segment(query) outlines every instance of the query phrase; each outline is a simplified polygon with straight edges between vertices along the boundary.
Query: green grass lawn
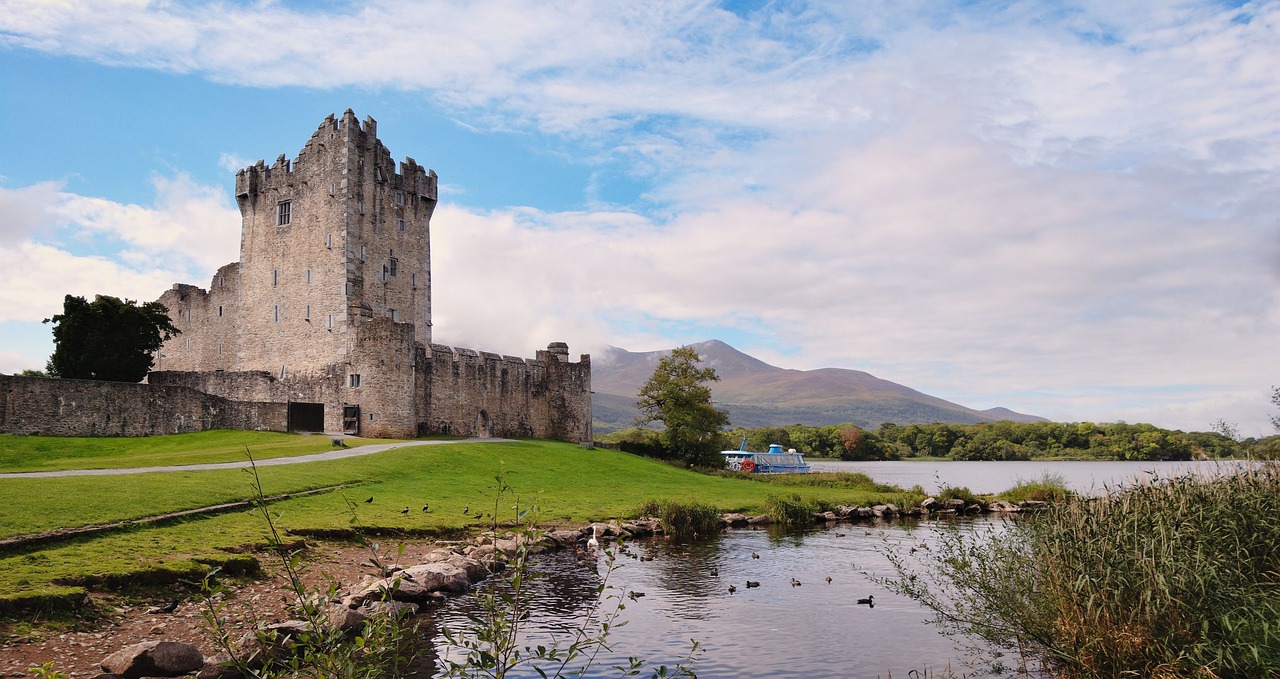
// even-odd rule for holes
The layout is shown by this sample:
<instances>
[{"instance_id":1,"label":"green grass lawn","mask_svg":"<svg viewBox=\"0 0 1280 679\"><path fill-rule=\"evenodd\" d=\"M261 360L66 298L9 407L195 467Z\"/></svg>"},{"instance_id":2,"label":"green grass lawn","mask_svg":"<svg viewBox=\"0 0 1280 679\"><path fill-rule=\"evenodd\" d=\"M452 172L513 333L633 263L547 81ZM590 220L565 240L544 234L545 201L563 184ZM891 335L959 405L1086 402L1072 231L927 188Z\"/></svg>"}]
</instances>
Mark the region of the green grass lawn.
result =
<instances>
[{"instance_id":1,"label":"green grass lawn","mask_svg":"<svg viewBox=\"0 0 1280 679\"><path fill-rule=\"evenodd\" d=\"M354 502L360 523L370 529L446 535L479 525L464 509L493 513L495 476L503 469L514 492L497 506L500 520L511 521L517 497L522 509L537 504L540 523L576 525L590 520L631 516L644 500L696 500L726 511L762 512L770 495L799 494L804 500L831 503L866 504L884 495L871 488L779 486L755 481L704 475L629 454L550 441L531 440L506 443L451 443L402 448L356 458L260 468L259 473L267 495L342 484L345 490L286 500L273 505L286 529L348 530L351 517L344 495ZM251 497L251 475L241 469L106 476L26 479L0 478L0 537L27 534L59 527L86 525L154 515ZM38 593L81 576L119 577L165 568L191 572L194 559L225 559L230 549L261 541L262 522L245 511L189 519L177 524L134 528L52 544L32 551L11 550L0 554L0 593ZM429 501L430 512L420 510Z\"/></svg>"},{"instance_id":2,"label":"green grass lawn","mask_svg":"<svg viewBox=\"0 0 1280 679\"><path fill-rule=\"evenodd\" d=\"M246 447L251 449L257 459L302 455L333 449L331 438L323 435L305 435L271 432L216 430L197 433L123 438L94 437L76 438L41 436L20 436L0 434L0 472L23 472L82 469L126 468L244 461ZM347 445L353 446L392 442L392 440L346 438Z\"/></svg>"}]
</instances>

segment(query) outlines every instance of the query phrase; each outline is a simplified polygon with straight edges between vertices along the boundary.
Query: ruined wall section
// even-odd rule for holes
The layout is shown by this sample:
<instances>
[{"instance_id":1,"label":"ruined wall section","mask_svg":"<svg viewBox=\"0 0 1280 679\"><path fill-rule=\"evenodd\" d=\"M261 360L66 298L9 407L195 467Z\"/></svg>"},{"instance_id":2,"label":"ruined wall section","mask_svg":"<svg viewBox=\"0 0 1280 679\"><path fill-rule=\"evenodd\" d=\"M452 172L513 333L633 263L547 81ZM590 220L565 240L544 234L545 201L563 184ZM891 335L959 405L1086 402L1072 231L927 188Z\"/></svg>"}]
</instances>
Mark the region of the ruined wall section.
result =
<instances>
[{"instance_id":1,"label":"ruined wall section","mask_svg":"<svg viewBox=\"0 0 1280 679\"><path fill-rule=\"evenodd\" d=\"M591 440L590 378L590 358L584 354L579 363L569 363L567 345L553 342L546 351L539 351L537 359L527 359L435 344L431 346L428 432L470 436L531 437L583 442Z\"/></svg>"},{"instance_id":2,"label":"ruined wall section","mask_svg":"<svg viewBox=\"0 0 1280 679\"><path fill-rule=\"evenodd\" d=\"M418 409L420 389L424 381L413 325L393 322L390 318L380 317L360 325L348 368L348 379L343 393L346 403L360 405L360 432L362 436L378 437L411 438L418 434L422 411Z\"/></svg>"},{"instance_id":3,"label":"ruined wall section","mask_svg":"<svg viewBox=\"0 0 1280 679\"><path fill-rule=\"evenodd\" d=\"M213 278L208 290L185 284L175 284L157 300L166 306L171 321L181 332L164 344L153 361L155 370L226 370L235 369L239 352L239 338L238 307L240 291L239 286L239 263L231 263L220 268Z\"/></svg>"},{"instance_id":4,"label":"ruined wall section","mask_svg":"<svg viewBox=\"0 0 1280 679\"><path fill-rule=\"evenodd\" d=\"M346 394L344 385L347 375L345 364L333 364L323 371L306 374L290 373L283 380L276 374L265 371L157 371L149 374L148 380L152 385L183 387L233 400L272 402L286 407L289 402L318 403L324 406L325 422L324 431L339 432L343 430L342 411Z\"/></svg>"},{"instance_id":5,"label":"ruined wall section","mask_svg":"<svg viewBox=\"0 0 1280 679\"><path fill-rule=\"evenodd\" d=\"M194 432L212 429L268 430L282 431L286 428L287 410L285 404L230 400L185 387L159 386L153 384L8 376L0 376L0 433L21 435L76 436L144 436Z\"/></svg>"}]
</instances>

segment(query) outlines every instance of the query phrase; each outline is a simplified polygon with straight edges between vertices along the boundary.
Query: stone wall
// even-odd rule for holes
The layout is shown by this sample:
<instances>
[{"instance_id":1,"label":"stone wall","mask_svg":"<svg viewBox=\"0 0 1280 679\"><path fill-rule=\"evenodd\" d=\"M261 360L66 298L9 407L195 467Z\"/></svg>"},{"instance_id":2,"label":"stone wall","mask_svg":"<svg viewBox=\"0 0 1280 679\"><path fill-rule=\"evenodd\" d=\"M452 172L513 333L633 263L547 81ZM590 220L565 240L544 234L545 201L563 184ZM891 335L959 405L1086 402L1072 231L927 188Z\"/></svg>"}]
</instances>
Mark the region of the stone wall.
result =
<instances>
[{"instance_id":1,"label":"stone wall","mask_svg":"<svg viewBox=\"0 0 1280 679\"><path fill-rule=\"evenodd\" d=\"M429 417L425 427L427 432L473 436L532 437L582 442L591 440L590 359L583 354L579 363L569 363L567 345L552 342L547 351L540 351L534 360L432 344L429 361Z\"/></svg>"},{"instance_id":2,"label":"stone wall","mask_svg":"<svg viewBox=\"0 0 1280 679\"><path fill-rule=\"evenodd\" d=\"M0 375L0 433L25 435L76 436L142 436L193 432L211 429L271 430L282 431L286 428L287 409L284 404L230 400L185 387L161 386L152 384L7 376Z\"/></svg>"}]
</instances>

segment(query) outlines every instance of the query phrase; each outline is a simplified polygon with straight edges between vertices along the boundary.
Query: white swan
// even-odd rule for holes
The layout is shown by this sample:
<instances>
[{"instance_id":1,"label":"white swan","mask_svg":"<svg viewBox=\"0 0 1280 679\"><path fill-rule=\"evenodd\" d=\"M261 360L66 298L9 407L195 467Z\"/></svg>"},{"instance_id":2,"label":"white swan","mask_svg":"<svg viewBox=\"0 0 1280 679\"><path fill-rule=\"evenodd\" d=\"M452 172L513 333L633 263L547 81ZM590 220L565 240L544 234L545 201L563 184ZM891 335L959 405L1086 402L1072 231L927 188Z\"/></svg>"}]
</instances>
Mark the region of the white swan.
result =
<instances>
[{"instance_id":1,"label":"white swan","mask_svg":"<svg viewBox=\"0 0 1280 679\"><path fill-rule=\"evenodd\" d=\"M587 549L590 551L594 551L599 548L599 543L597 537L597 528L594 526L592 526L592 536L587 542Z\"/></svg>"}]
</instances>

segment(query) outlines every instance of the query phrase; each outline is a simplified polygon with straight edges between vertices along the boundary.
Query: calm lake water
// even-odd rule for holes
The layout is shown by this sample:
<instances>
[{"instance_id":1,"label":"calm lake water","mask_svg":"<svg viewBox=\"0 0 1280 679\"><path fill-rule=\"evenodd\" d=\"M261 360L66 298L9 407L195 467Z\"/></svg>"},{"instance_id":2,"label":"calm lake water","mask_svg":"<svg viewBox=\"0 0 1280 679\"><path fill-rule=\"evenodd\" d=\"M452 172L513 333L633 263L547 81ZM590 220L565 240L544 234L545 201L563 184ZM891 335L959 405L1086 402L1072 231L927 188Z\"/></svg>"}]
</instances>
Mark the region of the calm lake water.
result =
<instances>
[{"instance_id":1,"label":"calm lake water","mask_svg":"<svg viewBox=\"0 0 1280 679\"><path fill-rule=\"evenodd\" d=\"M739 529L686 545L657 540L630 542L630 551L654 557L650 562L622 556L609 584L621 595L634 590L646 595L634 601L628 600L620 619L627 623L611 632L612 653L605 653L587 677L619 676L613 665L624 664L628 656L644 657L653 666L679 663L696 638L703 648L696 661L697 676L709 679L744 677L871 677L906 677L911 669L951 669L973 676L950 642L924 621L927 614L912 601L900 598L874 585L862 572L888 576L890 567L878 550L886 543L908 545L933 544L941 524L905 522L848 524L791 532ZM578 565L572 553L560 552L539 559L537 569L543 573L530 617L528 643L547 643L553 633L560 637L586 613L600 580L594 572ZM474 603L470 596L452 599L437 616L443 625L465 628ZM962 530L989 523L985 518L961 522ZM856 604L857 599L874 595L875 607ZM759 581L759 588L746 588L746 580ZM537 677L531 669L517 676Z\"/></svg>"},{"instance_id":2,"label":"calm lake water","mask_svg":"<svg viewBox=\"0 0 1280 679\"><path fill-rule=\"evenodd\" d=\"M1253 463L1242 461L1194 461L1172 462L1128 461L914 461L856 462L809 460L814 471L840 471L865 473L877 482L892 484L907 490L917 484L930 493L937 493L941 484L953 487L967 487L975 493L997 493L1011 488L1020 481L1040 479L1047 473L1062 477L1067 486L1076 492L1093 495L1130 483L1191 473L1214 473L1236 469Z\"/></svg>"},{"instance_id":3,"label":"calm lake water","mask_svg":"<svg viewBox=\"0 0 1280 679\"><path fill-rule=\"evenodd\" d=\"M680 662L696 638L704 647L695 664L699 676L708 679L746 677L907 677L911 671L952 669L957 676L982 676L938 629L924 622L931 616L913 602L878 587L865 575L892 575L882 550L887 546L934 545L942 531L1002 529L1004 518L980 517L967 519L850 523L792 531L738 529L686 545L657 540L632 542L630 551L654 557L649 562L624 556L609 583L616 593L643 592L646 596L627 602L621 618L626 624L611 633L613 653L605 653L588 677L618 676L611 666L625 663L627 656L646 658L652 666ZM818 462L815 469L865 472L877 481L908 487L918 484L935 493L939 484L968 487L975 492L996 492L1048 472L1061 475L1078 492L1101 492L1104 487L1185 473L1222 471L1213 463L1091 462ZM527 643L548 643L552 635L562 638L584 616L600 582L598 574L577 564L572 553L561 552L541 557ZM445 625L465 629L474 602L469 596L451 599L436 617ZM856 600L874 594L875 608L856 604ZM746 589L746 580L761 582L758 588ZM517 676L537 677L532 669ZM920 550L919 556L927 559L931 550ZM791 587L792 577L803 584Z\"/></svg>"}]
</instances>

